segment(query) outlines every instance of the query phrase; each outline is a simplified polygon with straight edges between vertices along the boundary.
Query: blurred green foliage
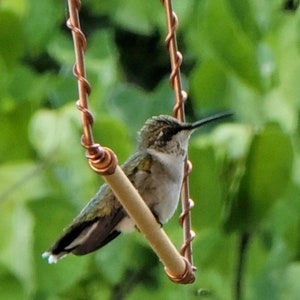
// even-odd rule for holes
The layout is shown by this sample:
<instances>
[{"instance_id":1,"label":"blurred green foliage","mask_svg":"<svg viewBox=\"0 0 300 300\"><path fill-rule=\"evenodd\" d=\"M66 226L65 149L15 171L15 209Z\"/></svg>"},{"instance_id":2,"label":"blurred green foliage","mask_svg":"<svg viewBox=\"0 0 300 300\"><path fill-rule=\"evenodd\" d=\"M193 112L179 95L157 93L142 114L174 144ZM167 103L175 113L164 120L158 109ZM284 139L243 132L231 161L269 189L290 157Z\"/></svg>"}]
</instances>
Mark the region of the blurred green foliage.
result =
<instances>
[{"instance_id":1,"label":"blurred green foliage","mask_svg":"<svg viewBox=\"0 0 300 300\"><path fill-rule=\"evenodd\" d=\"M79 113L74 105L77 95L77 85L72 73L74 58L71 35L64 25L67 16L66 4L61 1L1 0L0 5L0 164L0 294L3 299L69 300L98 299L234 299L299 300L300 254L300 153L299 149L300 75L300 14L293 6L297 1L273 0L194 0L188 1L172 0L179 20L178 45L184 56L182 68L183 84L189 94L186 111L189 121L216 111L229 110L235 112L235 122L219 123L204 129L192 138L189 157L193 164L193 171L190 176L190 194L196 205L192 212L193 230L197 233L193 245L194 263L198 269L194 285L182 286L169 282L160 263L139 233L123 235L99 251L83 257L70 256L53 266L42 260L41 255L98 188L102 180L89 169L80 141L81 129ZM122 163L134 148L136 131L150 115L172 113L173 95L168 85L169 67L168 54L163 44L166 32L163 8L159 1L120 0L106 1L82 1L81 22L88 41L86 60L87 77L91 84L90 108L95 118L94 131L95 139L103 145L111 147ZM164 228L178 247L181 243L181 233L176 216Z\"/></svg>"}]
</instances>

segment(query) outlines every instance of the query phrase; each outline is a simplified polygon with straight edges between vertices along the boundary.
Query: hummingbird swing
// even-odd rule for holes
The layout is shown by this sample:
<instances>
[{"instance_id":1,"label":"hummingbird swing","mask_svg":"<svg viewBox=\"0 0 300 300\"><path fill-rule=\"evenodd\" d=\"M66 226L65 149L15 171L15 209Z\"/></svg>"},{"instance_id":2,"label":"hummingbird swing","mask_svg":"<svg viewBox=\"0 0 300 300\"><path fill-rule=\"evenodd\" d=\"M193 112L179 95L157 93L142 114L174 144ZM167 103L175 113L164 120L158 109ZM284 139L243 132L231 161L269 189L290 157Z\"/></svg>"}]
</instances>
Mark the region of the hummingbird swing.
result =
<instances>
[{"instance_id":1,"label":"hummingbird swing","mask_svg":"<svg viewBox=\"0 0 300 300\"><path fill-rule=\"evenodd\" d=\"M69 19L67 21L67 25L71 31L73 39L75 56L75 63L73 69L74 76L77 78L79 98L76 103L77 108L81 113L81 118L83 134L81 140L81 144L86 150L86 156L90 166L97 174L101 175L108 185L112 190L128 214L135 223L140 231L145 237L149 244L165 266L165 271L167 275L173 282L185 284L194 282L195 278L194 273L196 269L192 264L191 242L194 238L194 234L190 228L190 210L193 205L192 199L189 199L188 182L188 175L191 169L191 164L186 158L185 163L183 182L181 191L182 211L179 219L180 223L183 228L183 244L179 253L156 220L150 210L124 173L118 164L116 156L111 149L101 146L94 142L92 131L93 118L88 109L88 96L90 92L90 86L86 78L84 62L84 54L86 47L86 39L81 29L79 20L80 0L68 0ZM172 8L171 0L160 0L164 8L167 28L168 33L165 40L165 44L169 51L171 68L170 81L170 86L174 90L175 98L175 102L173 110L173 116L183 123L185 118L184 107L184 103L187 97L186 92L182 90L181 84L180 67L182 60L182 54L178 51L176 38L177 18Z\"/></svg>"}]
</instances>

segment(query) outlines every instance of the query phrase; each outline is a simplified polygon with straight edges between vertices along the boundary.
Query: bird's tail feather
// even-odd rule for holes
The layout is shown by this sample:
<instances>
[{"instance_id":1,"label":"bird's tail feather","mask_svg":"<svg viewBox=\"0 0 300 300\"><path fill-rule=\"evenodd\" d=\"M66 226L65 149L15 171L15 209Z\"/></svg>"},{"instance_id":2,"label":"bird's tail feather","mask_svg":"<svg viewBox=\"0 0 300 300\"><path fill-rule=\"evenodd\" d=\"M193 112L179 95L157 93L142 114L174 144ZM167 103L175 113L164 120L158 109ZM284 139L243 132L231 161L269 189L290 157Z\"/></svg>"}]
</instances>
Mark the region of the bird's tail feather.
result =
<instances>
[{"instance_id":1,"label":"bird's tail feather","mask_svg":"<svg viewBox=\"0 0 300 300\"><path fill-rule=\"evenodd\" d=\"M50 249L43 254L43 258L48 258L48 263L55 263L59 259L67 254L71 252L76 255L83 255L94 251L102 247L112 240L121 233L115 229L116 224L123 218L124 214L117 213L114 219L104 217L99 217L92 220L73 223L52 246ZM110 221L108 223L108 218Z\"/></svg>"}]
</instances>

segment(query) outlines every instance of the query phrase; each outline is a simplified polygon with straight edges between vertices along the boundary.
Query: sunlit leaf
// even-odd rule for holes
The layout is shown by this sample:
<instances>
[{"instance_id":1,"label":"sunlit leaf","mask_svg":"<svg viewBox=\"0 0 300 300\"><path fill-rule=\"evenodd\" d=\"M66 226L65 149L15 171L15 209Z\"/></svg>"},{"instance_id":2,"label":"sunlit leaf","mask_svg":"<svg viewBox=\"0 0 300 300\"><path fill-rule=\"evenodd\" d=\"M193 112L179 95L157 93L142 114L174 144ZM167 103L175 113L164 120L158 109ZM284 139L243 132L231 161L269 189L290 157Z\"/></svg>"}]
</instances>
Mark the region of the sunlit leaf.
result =
<instances>
[{"instance_id":1,"label":"sunlit leaf","mask_svg":"<svg viewBox=\"0 0 300 300\"><path fill-rule=\"evenodd\" d=\"M23 202L43 196L48 193L48 183L43 173L45 166L31 161L25 161L21 163L12 163L4 164L0 166L0 176L2 179L0 185L0 202L13 201Z\"/></svg>"},{"instance_id":2,"label":"sunlit leaf","mask_svg":"<svg viewBox=\"0 0 300 300\"><path fill-rule=\"evenodd\" d=\"M297 279L299 278L300 274L300 266L299 262L294 262L289 265L284 273L284 278L282 287L280 295L280 299L288 299L295 300L297 299L300 292L299 284Z\"/></svg>"},{"instance_id":3,"label":"sunlit leaf","mask_svg":"<svg viewBox=\"0 0 300 300\"><path fill-rule=\"evenodd\" d=\"M0 251L0 258L1 264L6 266L10 273L14 275L22 284L25 291L28 293L32 292L35 283L32 280L33 276L32 257L32 241L33 237L32 233L33 225L33 218L23 204L17 203L12 204L4 203L1 208L1 212L6 215L5 219L0 222L2 223L1 230L1 236L6 237L6 243L1 246Z\"/></svg>"}]
</instances>

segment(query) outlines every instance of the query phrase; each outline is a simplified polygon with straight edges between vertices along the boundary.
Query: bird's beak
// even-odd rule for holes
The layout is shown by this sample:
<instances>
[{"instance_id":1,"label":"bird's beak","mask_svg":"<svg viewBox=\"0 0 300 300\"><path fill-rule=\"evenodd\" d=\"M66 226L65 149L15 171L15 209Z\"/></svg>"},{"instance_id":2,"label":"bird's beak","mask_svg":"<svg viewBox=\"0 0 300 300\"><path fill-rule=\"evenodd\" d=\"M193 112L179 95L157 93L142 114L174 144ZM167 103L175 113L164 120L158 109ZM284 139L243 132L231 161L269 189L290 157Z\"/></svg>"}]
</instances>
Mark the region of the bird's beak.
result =
<instances>
[{"instance_id":1,"label":"bird's beak","mask_svg":"<svg viewBox=\"0 0 300 300\"><path fill-rule=\"evenodd\" d=\"M229 112L222 112L224 113L220 113L213 115L209 116L205 118L192 123L185 126L185 129L190 130L196 129L197 128L208 123L221 119L229 117L233 115L233 113Z\"/></svg>"}]
</instances>

